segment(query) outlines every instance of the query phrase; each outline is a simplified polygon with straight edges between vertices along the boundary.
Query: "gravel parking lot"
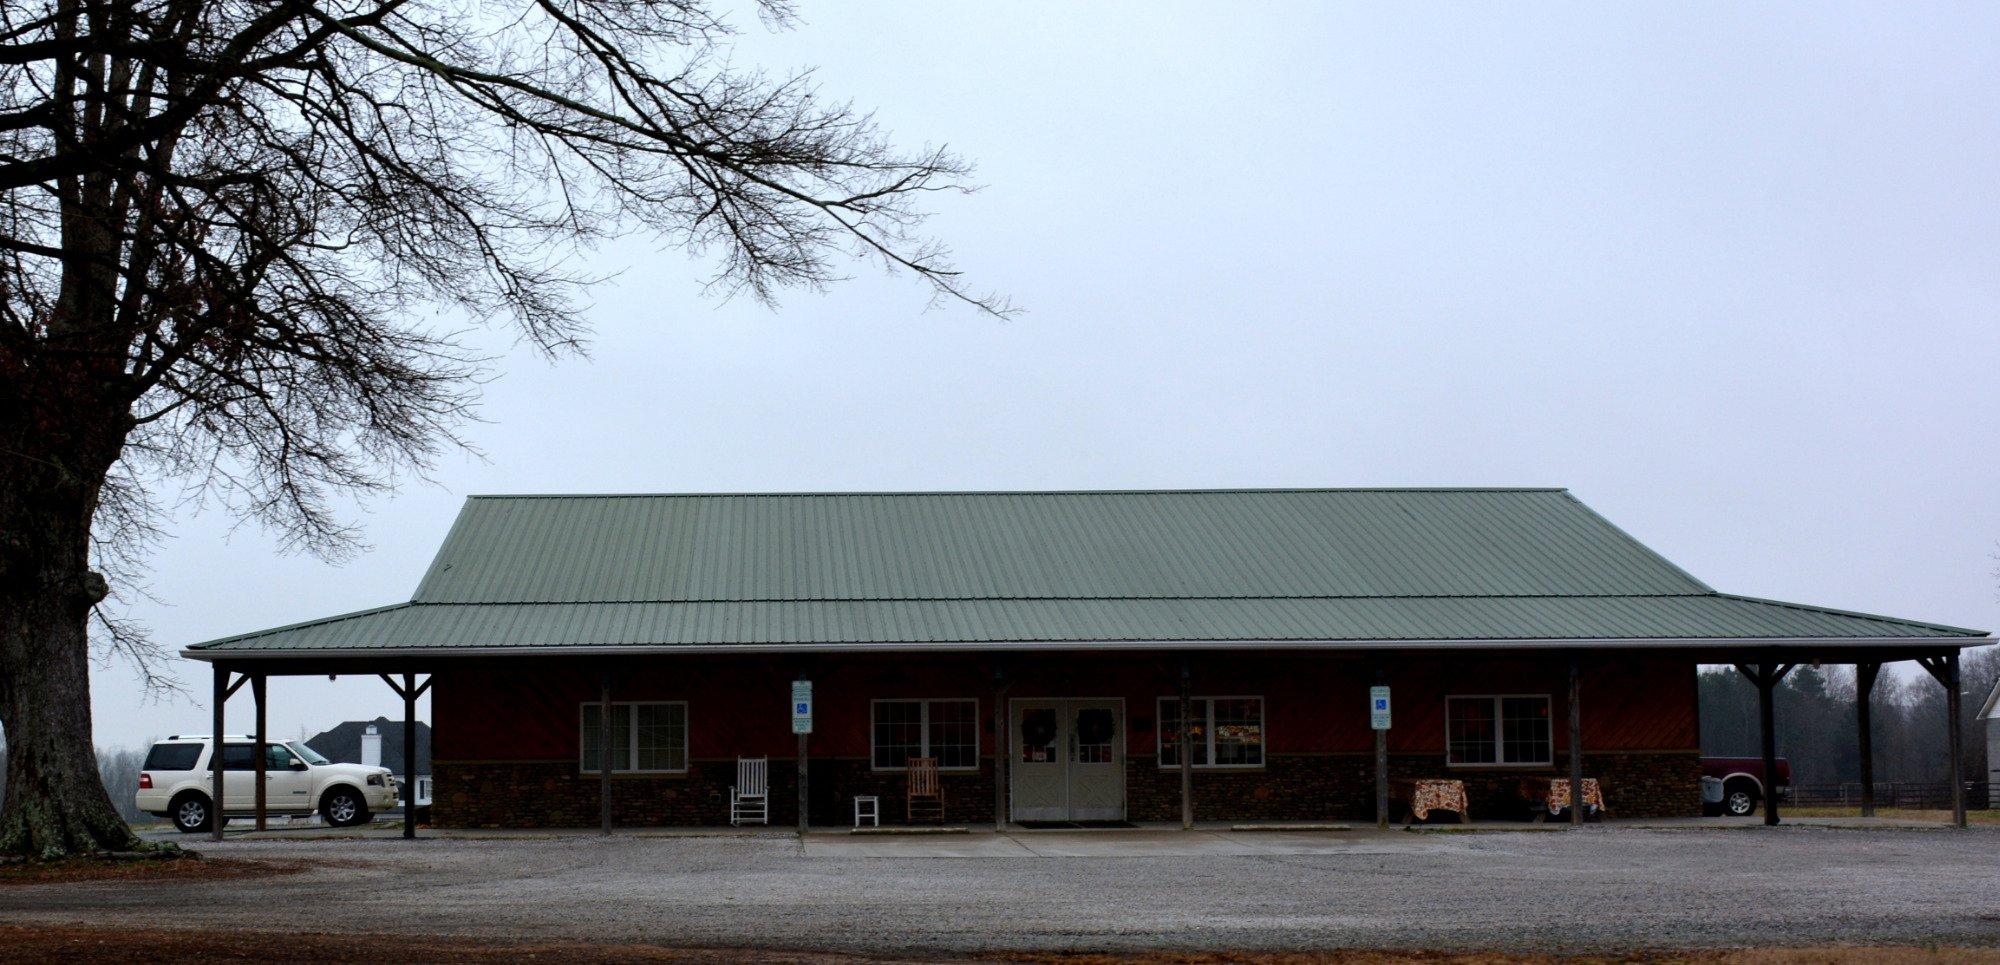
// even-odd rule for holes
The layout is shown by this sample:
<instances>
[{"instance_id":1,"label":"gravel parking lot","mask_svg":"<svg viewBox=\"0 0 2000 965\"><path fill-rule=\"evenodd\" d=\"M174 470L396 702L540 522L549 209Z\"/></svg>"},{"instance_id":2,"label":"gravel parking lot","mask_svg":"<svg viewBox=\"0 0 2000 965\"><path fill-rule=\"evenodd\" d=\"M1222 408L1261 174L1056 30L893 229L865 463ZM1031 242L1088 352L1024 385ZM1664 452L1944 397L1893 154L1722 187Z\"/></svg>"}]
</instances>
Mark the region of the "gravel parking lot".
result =
<instances>
[{"instance_id":1,"label":"gravel parking lot","mask_svg":"<svg viewBox=\"0 0 2000 965\"><path fill-rule=\"evenodd\" d=\"M1205 833L1213 845L1170 832L1107 832L885 841L826 836L805 847L792 838L571 835L476 839L233 840L208 849L219 856L328 863L300 875L218 881L17 885L0 889L0 922L167 928L211 928L844 950L879 953L964 953L1008 949L1060 950L1413 948L1565 951L1836 944L1942 944L2000 946L2000 830L1667 829L1593 828L1550 832L1249 834Z\"/></svg>"}]
</instances>

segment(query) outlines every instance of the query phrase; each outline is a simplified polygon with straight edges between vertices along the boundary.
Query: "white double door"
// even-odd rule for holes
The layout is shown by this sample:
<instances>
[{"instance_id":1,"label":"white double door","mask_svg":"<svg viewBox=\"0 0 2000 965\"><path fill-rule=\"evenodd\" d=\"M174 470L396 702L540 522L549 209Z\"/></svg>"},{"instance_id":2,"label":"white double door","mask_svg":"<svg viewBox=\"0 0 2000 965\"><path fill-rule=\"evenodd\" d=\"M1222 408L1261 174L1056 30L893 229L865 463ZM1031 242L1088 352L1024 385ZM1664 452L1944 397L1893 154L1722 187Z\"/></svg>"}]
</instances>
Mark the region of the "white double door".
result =
<instances>
[{"instance_id":1,"label":"white double door","mask_svg":"<svg viewBox=\"0 0 2000 965\"><path fill-rule=\"evenodd\" d=\"M1118 699L1029 699L1012 700L1011 713L1010 810L1012 821L1066 821L1121 820L1125 818L1125 719L1123 701Z\"/></svg>"}]
</instances>

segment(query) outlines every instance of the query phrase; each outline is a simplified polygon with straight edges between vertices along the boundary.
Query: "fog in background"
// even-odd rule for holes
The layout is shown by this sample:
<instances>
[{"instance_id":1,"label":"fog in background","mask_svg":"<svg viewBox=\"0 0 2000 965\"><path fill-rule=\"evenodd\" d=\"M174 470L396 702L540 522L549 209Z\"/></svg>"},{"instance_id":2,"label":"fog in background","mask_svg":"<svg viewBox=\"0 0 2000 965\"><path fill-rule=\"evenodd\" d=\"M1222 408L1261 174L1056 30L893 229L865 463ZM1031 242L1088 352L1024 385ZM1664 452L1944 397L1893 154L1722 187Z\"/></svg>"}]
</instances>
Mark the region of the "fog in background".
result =
<instances>
[{"instance_id":1,"label":"fog in background","mask_svg":"<svg viewBox=\"0 0 2000 965\"><path fill-rule=\"evenodd\" d=\"M594 358L549 366L499 332L472 336L499 360L473 440L485 458L450 457L426 483L354 511L372 550L343 565L279 554L271 538L218 512L179 515L135 612L168 647L407 599L466 493L1406 485L1561 485L1710 584L1728 591L1973 626L2000 626L1992 559L1999 533L2000 417L1986 387L1999 342L1999 6L1869 5L1347 9L1318 5L806 3L800 30L771 36L749 18L738 58L775 69L816 64L827 93L870 106L905 143L946 142L979 163L982 194L941 199L936 227L981 287L1005 290L1029 312L1003 323L952 308L927 313L921 287L866 266L828 293L795 292L777 309L700 294L708 266L642 238L601 249L587 267L616 276L593 293ZM207 666L177 661L194 697L146 701L128 666L106 665L93 678L97 744L111 748L207 727ZM348 719L400 714L400 701L375 678L272 680L273 733L294 738ZM230 702L232 732L249 728L248 693Z\"/></svg>"}]
</instances>

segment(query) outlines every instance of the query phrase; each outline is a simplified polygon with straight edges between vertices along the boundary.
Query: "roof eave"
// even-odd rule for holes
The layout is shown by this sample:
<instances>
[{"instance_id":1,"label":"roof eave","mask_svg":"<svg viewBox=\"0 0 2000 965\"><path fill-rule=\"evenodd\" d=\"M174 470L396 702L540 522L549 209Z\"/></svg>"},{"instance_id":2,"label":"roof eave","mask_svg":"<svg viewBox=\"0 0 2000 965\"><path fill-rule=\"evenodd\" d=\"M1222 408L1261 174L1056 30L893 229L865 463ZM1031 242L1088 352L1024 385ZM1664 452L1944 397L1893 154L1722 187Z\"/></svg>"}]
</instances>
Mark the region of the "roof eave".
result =
<instances>
[{"instance_id":1,"label":"roof eave","mask_svg":"<svg viewBox=\"0 0 2000 965\"><path fill-rule=\"evenodd\" d=\"M1189 650L1333 650L1658 649L1662 650L1827 649L1911 650L1964 649L2000 642L1993 636L1940 636L1932 637L1638 638L1595 638L1299 640L1164 640L901 642L841 642L741 644L323 648L291 650L181 650L181 657L206 662L242 660L477 657L498 656L642 656L797 653L864 653Z\"/></svg>"}]
</instances>

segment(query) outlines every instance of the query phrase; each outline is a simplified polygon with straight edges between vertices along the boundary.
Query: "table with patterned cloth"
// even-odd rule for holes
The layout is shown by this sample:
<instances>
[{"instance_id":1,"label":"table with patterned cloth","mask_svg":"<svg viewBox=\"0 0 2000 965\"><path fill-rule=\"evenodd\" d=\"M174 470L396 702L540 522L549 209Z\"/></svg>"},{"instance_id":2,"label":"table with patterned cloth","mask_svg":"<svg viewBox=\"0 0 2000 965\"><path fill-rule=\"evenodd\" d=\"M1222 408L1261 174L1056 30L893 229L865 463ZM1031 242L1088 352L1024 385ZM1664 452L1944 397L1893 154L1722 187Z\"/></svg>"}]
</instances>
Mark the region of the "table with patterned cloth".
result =
<instances>
[{"instance_id":1,"label":"table with patterned cloth","mask_svg":"<svg viewBox=\"0 0 2000 965\"><path fill-rule=\"evenodd\" d=\"M1391 783L1392 798L1404 804L1407 809L1406 824L1427 819L1431 810L1453 811L1458 815L1460 823L1469 823L1469 807L1465 782L1453 779L1402 779Z\"/></svg>"},{"instance_id":2,"label":"table with patterned cloth","mask_svg":"<svg viewBox=\"0 0 2000 965\"><path fill-rule=\"evenodd\" d=\"M1539 821L1568 807L1571 800L1571 780L1567 777L1553 778L1530 778L1521 780L1519 789L1522 796L1534 807L1538 809L1535 820ZM1586 777L1583 782L1585 814L1602 813L1604 806L1599 780Z\"/></svg>"}]
</instances>

